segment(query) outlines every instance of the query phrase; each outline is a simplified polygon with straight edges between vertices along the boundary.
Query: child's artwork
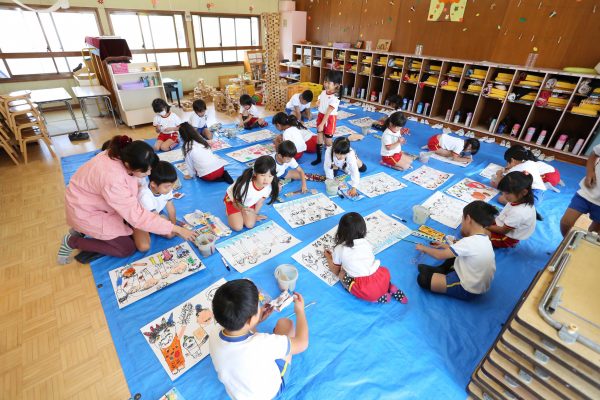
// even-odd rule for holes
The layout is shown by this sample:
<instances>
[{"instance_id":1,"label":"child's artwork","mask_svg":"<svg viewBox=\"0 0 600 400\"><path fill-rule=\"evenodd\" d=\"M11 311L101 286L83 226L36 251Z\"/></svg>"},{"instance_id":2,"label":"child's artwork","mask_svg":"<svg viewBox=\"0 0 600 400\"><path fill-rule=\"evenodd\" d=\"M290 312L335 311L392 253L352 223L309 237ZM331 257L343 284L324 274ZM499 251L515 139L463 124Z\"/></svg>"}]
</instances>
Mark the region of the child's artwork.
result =
<instances>
[{"instance_id":1,"label":"child's artwork","mask_svg":"<svg viewBox=\"0 0 600 400\"><path fill-rule=\"evenodd\" d=\"M362 177L359 183L358 190L370 198L376 197L384 194L405 188L407 186L384 172L379 173L374 174L364 177Z\"/></svg>"},{"instance_id":2,"label":"child's artwork","mask_svg":"<svg viewBox=\"0 0 600 400\"><path fill-rule=\"evenodd\" d=\"M110 277L119 308L123 308L161 289L201 270L205 267L186 241L178 245L109 271Z\"/></svg>"},{"instance_id":3,"label":"child's artwork","mask_svg":"<svg viewBox=\"0 0 600 400\"><path fill-rule=\"evenodd\" d=\"M490 163L478 174L486 178L491 179L496 175L497 171L503 169L504 167L500 165L494 163Z\"/></svg>"},{"instance_id":4,"label":"child's artwork","mask_svg":"<svg viewBox=\"0 0 600 400\"><path fill-rule=\"evenodd\" d=\"M160 400L185 400L183 396L181 394L176 388L173 388L158 399Z\"/></svg>"},{"instance_id":5,"label":"child's artwork","mask_svg":"<svg viewBox=\"0 0 600 400\"><path fill-rule=\"evenodd\" d=\"M338 110L337 116L337 120L340 120L348 118L353 117L355 114L347 112L342 110Z\"/></svg>"},{"instance_id":6,"label":"child's artwork","mask_svg":"<svg viewBox=\"0 0 600 400\"><path fill-rule=\"evenodd\" d=\"M406 174L403 178L418 185L430 190L435 190L446 182L453 174L440 171L430 167L426 166L422 166L407 175Z\"/></svg>"},{"instance_id":7,"label":"child's artwork","mask_svg":"<svg viewBox=\"0 0 600 400\"><path fill-rule=\"evenodd\" d=\"M212 300L217 289L227 281L223 278L183 303L159 317L140 329L142 333L171 380L177 379L210 353L208 342L210 332L218 326L214 320L212 310Z\"/></svg>"},{"instance_id":8,"label":"child's artwork","mask_svg":"<svg viewBox=\"0 0 600 400\"><path fill-rule=\"evenodd\" d=\"M302 226L345 212L326 196L322 193L317 194L293 200L279 204L274 204L274 208L281 216L292 228L296 228Z\"/></svg>"},{"instance_id":9,"label":"child's artwork","mask_svg":"<svg viewBox=\"0 0 600 400\"><path fill-rule=\"evenodd\" d=\"M274 145L271 143L267 144L258 144L245 148L240 149L226 154L228 156L236 160L243 163L254 160L264 155L270 155L275 152Z\"/></svg>"},{"instance_id":10,"label":"child's artwork","mask_svg":"<svg viewBox=\"0 0 600 400\"><path fill-rule=\"evenodd\" d=\"M311 120L303 122L303 125L307 128L317 128L316 119L311 119Z\"/></svg>"},{"instance_id":11,"label":"child's artwork","mask_svg":"<svg viewBox=\"0 0 600 400\"><path fill-rule=\"evenodd\" d=\"M314 274L330 286L332 286L339 281L338 277L329 270L324 254L324 248L332 250L335 246L334 239L337 230L336 226L292 256L295 260ZM374 254L381 252L411 234L411 230L401 223L384 214L380 209L366 216L367 234L366 238L373 247Z\"/></svg>"},{"instance_id":12,"label":"child's artwork","mask_svg":"<svg viewBox=\"0 0 600 400\"><path fill-rule=\"evenodd\" d=\"M497 189L491 187L468 178L464 178L463 180L456 184L445 190L446 193L459 199L469 203L476 200L480 200L488 202L494 198L499 192Z\"/></svg>"},{"instance_id":13,"label":"child's artwork","mask_svg":"<svg viewBox=\"0 0 600 400\"><path fill-rule=\"evenodd\" d=\"M272 131L266 129L262 129L257 131L242 135L239 136L239 140L240 139L247 143L252 143L267 140L271 140L276 136L275 133L271 132Z\"/></svg>"},{"instance_id":14,"label":"child's artwork","mask_svg":"<svg viewBox=\"0 0 600 400\"><path fill-rule=\"evenodd\" d=\"M467 4L467 0L454 0L450 2L443 0L430 0L430 5L427 20L437 22L462 22Z\"/></svg>"},{"instance_id":15,"label":"child's artwork","mask_svg":"<svg viewBox=\"0 0 600 400\"><path fill-rule=\"evenodd\" d=\"M361 127L366 126L370 127L374 124L372 123L376 123L377 121L372 119L368 117L362 117L364 118L360 118L351 120L348 121L352 124Z\"/></svg>"},{"instance_id":16,"label":"child's artwork","mask_svg":"<svg viewBox=\"0 0 600 400\"><path fill-rule=\"evenodd\" d=\"M431 153L430 158L438 160L447 163L463 167L465 167L471 164L472 160L472 159L468 162L462 162L456 161L449 157L445 157L434 153Z\"/></svg>"},{"instance_id":17,"label":"child's artwork","mask_svg":"<svg viewBox=\"0 0 600 400\"><path fill-rule=\"evenodd\" d=\"M455 229L462 223L463 209L468 203L465 202L446 195L444 193L437 191L421 205L429 210L431 218L436 221L451 228Z\"/></svg>"},{"instance_id":18,"label":"child's artwork","mask_svg":"<svg viewBox=\"0 0 600 400\"><path fill-rule=\"evenodd\" d=\"M184 157L181 148L178 148L173 150L165 152L161 152L157 153L158 156L161 161L166 161L172 163L183 159Z\"/></svg>"},{"instance_id":19,"label":"child's artwork","mask_svg":"<svg viewBox=\"0 0 600 400\"><path fill-rule=\"evenodd\" d=\"M273 221L268 221L252 229L242 233L225 241L221 242L216 245L217 249L220 253L237 271L242 273L257 265L274 257L301 242Z\"/></svg>"},{"instance_id":20,"label":"child's artwork","mask_svg":"<svg viewBox=\"0 0 600 400\"><path fill-rule=\"evenodd\" d=\"M220 138L213 138L210 142L210 146L213 151L216 151L228 148L232 147L231 146L228 142Z\"/></svg>"},{"instance_id":21,"label":"child's artwork","mask_svg":"<svg viewBox=\"0 0 600 400\"><path fill-rule=\"evenodd\" d=\"M346 187L339 188L338 191L338 195L342 198L346 198L352 201L357 201L361 200L366 197L365 196L357 192L357 194L353 196L348 192L352 189L344 185Z\"/></svg>"},{"instance_id":22,"label":"child's artwork","mask_svg":"<svg viewBox=\"0 0 600 400\"><path fill-rule=\"evenodd\" d=\"M174 165L178 170L184 174L184 175L189 176L189 174L186 162L175 163Z\"/></svg>"},{"instance_id":23,"label":"child's artwork","mask_svg":"<svg viewBox=\"0 0 600 400\"><path fill-rule=\"evenodd\" d=\"M327 178L326 177L325 175L310 173L305 173L306 179L307 181L324 182L325 182ZM338 182L342 182L348 178L348 174L341 174L334 177Z\"/></svg>"},{"instance_id":24,"label":"child's artwork","mask_svg":"<svg viewBox=\"0 0 600 400\"><path fill-rule=\"evenodd\" d=\"M355 135L357 132L348 127L337 125L336 128L335 132L333 136L335 138L342 136L353 135Z\"/></svg>"}]
</instances>

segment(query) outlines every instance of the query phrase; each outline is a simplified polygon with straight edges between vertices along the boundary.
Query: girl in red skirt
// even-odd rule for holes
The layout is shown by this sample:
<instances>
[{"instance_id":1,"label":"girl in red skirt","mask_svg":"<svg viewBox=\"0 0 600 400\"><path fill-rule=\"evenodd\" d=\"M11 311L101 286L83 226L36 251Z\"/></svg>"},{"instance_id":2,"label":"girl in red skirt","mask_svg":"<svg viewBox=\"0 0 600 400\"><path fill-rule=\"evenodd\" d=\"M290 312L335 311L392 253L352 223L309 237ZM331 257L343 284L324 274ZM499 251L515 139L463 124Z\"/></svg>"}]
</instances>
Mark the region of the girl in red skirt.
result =
<instances>
[{"instance_id":1,"label":"girl in red skirt","mask_svg":"<svg viewBox=\"0 0 600 400\"><path fill-rule=\"evenodd\" d=\"M390 302L392 298L404 304L408 302L407 296L391 282L390 273L386 267L380 266L380 262L375 258L371 244L366 239L366 223L362 216L354 211L344 215L340 220L335 238L335 247L332 251L326 248L324 253L330 270L338 276L344 288L353 295L366 301L382 303Z\"/></svg>"}]
</instances>

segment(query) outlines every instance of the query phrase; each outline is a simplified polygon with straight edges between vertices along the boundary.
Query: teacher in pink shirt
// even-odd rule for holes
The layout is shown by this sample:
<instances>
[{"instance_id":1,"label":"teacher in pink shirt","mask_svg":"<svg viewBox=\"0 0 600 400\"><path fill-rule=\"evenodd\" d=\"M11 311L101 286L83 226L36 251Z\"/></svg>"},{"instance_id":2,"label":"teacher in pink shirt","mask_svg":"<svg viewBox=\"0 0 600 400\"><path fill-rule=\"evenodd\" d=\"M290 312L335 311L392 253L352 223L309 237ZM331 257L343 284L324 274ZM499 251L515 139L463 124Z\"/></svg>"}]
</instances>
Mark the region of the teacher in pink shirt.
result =
<instances>
[{"instance_id":1,"label":"teacher in pink shirt","mask_svg":"<svg viewBox=\"0 0 600 400\"><path fill-rule=\"evenodd\" d=\"M71 179L65 192L65 204L67 223L73 228L63 239L58 254L58 264L66 264L70 262L73 249L118 257L126 257L136 252L136 246L132 237L133 229L139 229L160 235L175 234L186 240L193 240L197 233L173 224L168 220L143 208L138 201L138 179L148 176L158 159L152 147L143 141L133 141L127 136L114 136L110 142L106 151L101 152L77 170Z\"/></svg>"}]
</instances>

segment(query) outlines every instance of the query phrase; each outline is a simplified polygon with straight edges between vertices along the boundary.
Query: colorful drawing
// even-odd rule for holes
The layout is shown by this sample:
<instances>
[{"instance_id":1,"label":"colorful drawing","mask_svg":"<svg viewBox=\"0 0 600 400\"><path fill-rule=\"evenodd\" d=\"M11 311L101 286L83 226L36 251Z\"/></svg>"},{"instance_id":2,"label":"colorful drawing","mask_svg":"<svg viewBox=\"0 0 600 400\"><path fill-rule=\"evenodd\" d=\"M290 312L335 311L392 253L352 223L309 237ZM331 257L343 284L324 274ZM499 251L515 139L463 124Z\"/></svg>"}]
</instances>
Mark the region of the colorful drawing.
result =
<instances>
[{"instance_id":1,"label":"colorful drawing","mask_svg":"<svg viewBox=\"0 0 600 400\"><path fill-rule=\"evenodd\" d=\"M445 190L446 193L459 199L469 203L476 200L480 200L488 202L494 198L499 192L497 189L491 187L468 178L465 178L458 183Z\"/></svg>"},{"instance_id":2,"label":"colorful drawing","mask_svg":"<svg viewBox=\"0 0 600 400\"><path fill-rule=\"evenodd\" d=\"M446 182L454 174L443 172L427 166L422 166L407 175L406 174L403 178L418 185L430 190L435 190Z\"/></svg>"},{"instance_id":3,"label":"colorful drawing","mask_svg":"<svg viewBox=\"0 0 600 400\"><path fill-rule=\"evenodd\" d=\"M391 39L378 39L378 41L376 45L376 50L381 51L389 51L391 44Z\"/></svg>"},{"instance_id":4,"label":"colorful drawing","mask_svg":"<svg viewBox=\"0 0 600 400\"><path fill-rule=\"evenodd\" d=\"M462 162L456 161L449 157L445 157L434 153L431 153L430 158L438 160L447 163L463 167L465 167L471 164L472 163L472 159L468 162Z\"/></svg>"},{"instance_id":5,"label":"colorful drawing","mask_svg":"<svg viewBox=\"0 0 600 400\"><path fill-rule=\"evenodd\" d=\"M209 333L218 326L213 318L211 307L214 294L219 287L225 283L225 279L221 279L178 306L164 314L140 329L144 337L170 378L174 380L186 372L209 354L208 339Z\"/></svg>"},{"instance_id":6,"label":"colorful drawing","mask_svg":"<svg viewBox=\"0 0 600 400\"><path fill-rule=\"evenodd\" d=\"M271 140L277 135L269 130L263 129L257 131L242 135L237 136L246 143L251 143L268 140Z\"/></svg>"},{"instance_id":7,"label":"colorful drawing","mask_svg":"<svg viewBox=\"0 0 600 400\"><path fill-rule=\"evenodd\" d=\"M337 230L337 226L334 227L291 257L314 274L331 287L339 280L337 276L330 272L324 254L324 249L333 249L335 246L334 238ZM377 254L411 234L411 230L401 223L391 218L380 210L378 210L365 217L367 228L367 234L366 239L370 242L373 247L374 254Z\"/></svg>"},{"instance_id":8,"label":"colorful drawing","mask_svg":"<svg viewBox=\"0 0 600 400\"><path fill-rule=\"evenodd\" d=\"M158 399L160 400L185 400L183 396L181 394L177 389L178 388L173 388Z\"/></svg>"},{"instance_id":9,"label":"colorful drawing","mask_svg":"<svg viewBox=\"0 0 600 400\"><path fill-rule=\"evenodd\" d=\"M317 128L316 119L311 119L311 120L304 122L303 121L303 125L307 128Z\"/></svg>"},{"instance_id":10,"label":"colorful drawing","mask_svg":"<svg viewBox=\"0 0 600 400\"><path fill-rule=\"evenodd\" d=\"M157 153L158 156L161 161L166 161L172 163L182 160L184 158L183 153L181 148L177 148L175 149L170 151Z\"/></svg>"},{"instance_id":11,"label":"colorful drawing","mask_svg":"<svg viewBox=\"0 0 600 400\"><path fill-rule=\"evenodd\" d=\"M353 135L357 134L357 132L348 127L338 125L333 136L335 138L342 136Z\"/></svg>"},{"instance_id":12,"label":"colorful drawing","mask_svg":"<svg viewBox=\"0 0 600 400\"><path fill-rule=\"evenodd\" d=\"M109 271L110 277L119 308L123 308L161 289L201 270L205 267L186 241L178 245Z\"/></svg>"},{"instance_id":13,"label":"colorful drawing","mask_svg":"<svg viewBox=\"0 0 600 400\"><path fill-rule=\"evenodd\" d=\"M307 181L324 182L325 182L326 178L325 175L310 173L305 173L306 179ZM335 178L337 181L342 182L348 178L348 174L340 174L342 175L337 175Z\"/></svg>"},{"instance_id":14,"label":"colorful drawing","mask_svg":"<svg viewBox=\"0 0 600 400\"><path fill-rule=\"evenodd\" d=\"M436 221L451 228L455 229L462 223L463 209L468 203L465 202L446 195L444 193L437 191L421 205L429 210L431 218Z\"/></svg>"},{"instance_id":15,"label":"colorful drawing","mask_svg":"<svg viewBox=\"0 0 600 400\"><path fill-rule=\"evenodd\" d=\"M245 148L240 149L226 154L228 156L240 162L245 163L256 159L264 155L271 155L275 150L273 144L269 143L270 144L258 144Z\"/></svg>"},{"instance_id":16,"label":"colorful drawing","mask_svg":"<svg viewBox=\"0 0 600 400\"><path fill-rule=\"evenodd\" d=\"M348 118L353 117L355 114L341 110L338 110L337 116L337 120L342 120Z\"/></svg>"},{"instance_id":17,"label":"colorful drawing","mask_svg":"<svg viewBox=\"0 0 600 400\"><path fill-rule=\"evenodd\" d=\"M242 273L274 257L301 242L273 221L269 221L220 243L216 245L218 251L237 271Z\"/></svg>"},{"instance_id":18,"label":"colorful drawing","mask_svg":"<svg viewBox=\"0 0 600 400\"><path fill-rule=\"evenodd\" d=\"M359 183L358 190L370 198L376 197L384 194L405 188L407 186L384 172L374 174L364 177L362 177Z\"/></svg>"},{"instance_id":19,"label":"colorful drawing","mask_svg":"<svg viewBox=\"0 0 600 400\"><path fill-rule=\"evenodd\" d=\"M354 125L361 127L366 126L371 127L373 123L378 122L368 117L364 117L362 118L361 118L350 120L348 122Z\"/></svg>"},{"instance_id":20,"label":"colorful drawing","mask_svg":"<svg viewBox=\"0 0 600 400\"><path fill-rule=\"evenodd\" d=\"M491 179L496 176L496 174L498 170L503 170L501 169L505 168L500 165L494 163L490 163L478 174L486 178Z\"/></svg>"},{"instance_id":21,"label":"colorful drawing","mask_svg":"<svg viewBox=\"0 0 600 400\"><path fill-rule=\"evenodd\" d=\"M178 170L184 174L184 175L189 176L187 165L185 162L175 163L174 165Z\"/></svg>"},{"instance_id":22,"label":"colorful drawing","mask_svg":"<svg viewBox=\"0 0 600 400\"><path fill-rule=\"evenodd\" d=\"M275 209L281 216L292 228L303 226L341 213L345 211L322 193L317 194L274 205Z\"/></svg>"},{"instance_id":23,"label":"colorful drawing","mask_svg":"<svg viewBox=\"0 0 600 400\"><path fill-rule=\"evenodd\" d=\"M210 142L210 146L213 151L223 150L224 149L232 147L229 143L223 139L219 138L213 138Z\"/></svg>"},{"instance_id":24,"label":"colorful drawing","mask_svg":"<svg viewBox=\"0 0 600 400\"><path fill-rule=\"evenodd\" d=\"M467 0L431 0L427 20L435 22L462 22L464 17L465 9L467 4Z\"/></svg>"}]
</instances>

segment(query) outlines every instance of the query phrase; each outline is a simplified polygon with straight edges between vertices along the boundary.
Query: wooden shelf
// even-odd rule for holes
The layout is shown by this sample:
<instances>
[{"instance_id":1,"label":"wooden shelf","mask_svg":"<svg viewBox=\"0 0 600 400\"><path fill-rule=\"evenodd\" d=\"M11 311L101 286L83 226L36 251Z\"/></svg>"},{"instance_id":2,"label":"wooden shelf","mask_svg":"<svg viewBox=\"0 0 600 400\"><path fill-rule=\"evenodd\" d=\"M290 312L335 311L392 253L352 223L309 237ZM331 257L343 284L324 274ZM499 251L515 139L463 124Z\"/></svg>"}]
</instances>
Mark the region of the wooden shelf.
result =
<instances>
[{"instance_id":1,"label":"wooden shelf","mask_svg":"<svg viewBox=\"0 0 600 400\"><path fill-rule=\"evenodd\" d=\"M144 71L140 72L131 72L123 73L113 74L113 76L118 77L123 76L142 75L149 74L153 74L160 73L160 71Z\"/></svg>"}]
</instances>

